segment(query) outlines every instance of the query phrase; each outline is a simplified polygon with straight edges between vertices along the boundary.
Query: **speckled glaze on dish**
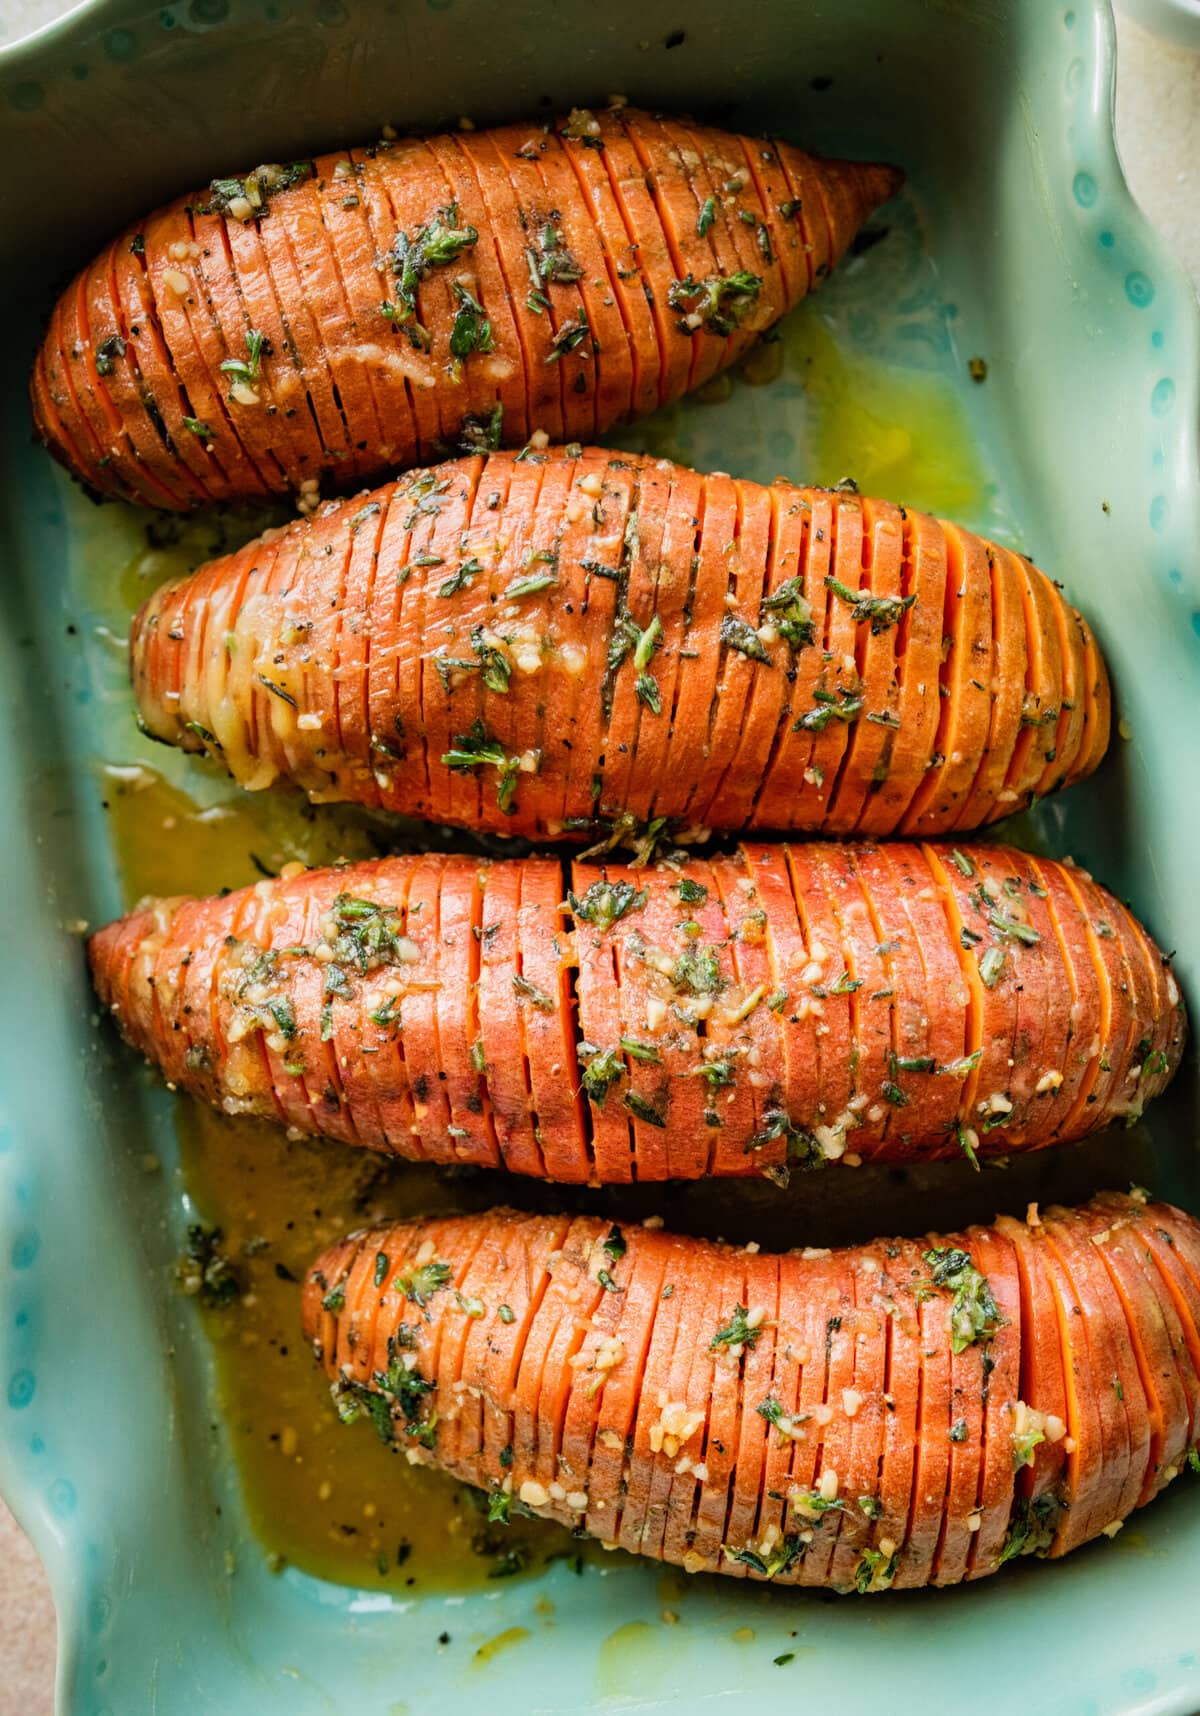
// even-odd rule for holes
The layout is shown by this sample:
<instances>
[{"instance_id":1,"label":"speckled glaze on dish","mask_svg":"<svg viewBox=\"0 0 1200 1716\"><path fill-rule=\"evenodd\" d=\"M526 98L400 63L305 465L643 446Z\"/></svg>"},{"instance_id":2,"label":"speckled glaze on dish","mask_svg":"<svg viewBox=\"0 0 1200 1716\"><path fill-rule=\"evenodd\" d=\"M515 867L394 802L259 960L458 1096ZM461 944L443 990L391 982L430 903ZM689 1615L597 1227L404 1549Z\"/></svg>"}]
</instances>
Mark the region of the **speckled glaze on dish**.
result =
<instances>
[{"instance_id":1,"label":"speckled glaze on dish","mask_svg":"<svg viewBox=\"0 0 1200 1716\"><path fill-rule=\"evenodd\" d=\"M1113 1716L1200 1708L1200 1486L1153 1507L1120 1537L1053 1567L1028 1563L974 1589L831 1603L698 1581L681 1595L629 1561L417 1599L329 1584L294 1569L273 1577L252 1537L214 1403L210 1353L194 1318L167 1287L185 1210L169 1102L96 1031L74 921L109 916L121 902L96 774L100 761L159 762L132 731L119 653L95 628L122 624L115 595L97 596L96 569L121 564L130 527L115 508L94 513L29 444L23 380L48 294L126 216L213 174L399 124L506 116L623 94L908 168L910 188L884 219L892 231L800 313L772 383L688 403L612 439L749 476L833 480L849 445L864 488L948 511L1031 552L1093 619L1113 668L1123 733L1102 773L1013 832L1094 865L1169 947L1194 1006L1200 969L1200 769L1192 736L1200 701L1200 498L1196 438L1200 329L1191 293L1128 199L1110 137L1112 24L1105 8L1030 0L849 0L837 9L766 0L741 8L514 0L502 12L480 0L90 0L0 59L0 255L5 339L2 827L5 945L0 1046L0 1483L47 1560L59 1609L62 1716L299 1716L352 1709L361 1716L486 1704L497 1713L703 1709L729 1703L924 1714L953 1687L977 1715ZM1037 1182L957 1173L930 1197L928 1221L974 1216L1105 1178L1149 1178L1157 1192L1200 1208L1194 1059L1143 1130L1039 1164ZM798 1242L820 1242L832 1199L860 1238L901 1220L885 1178L834 1190L805 1181L787 1205ZM956 485L936 452L948 436L987 480ZM975 355L987 359L987 383L968 379ZM166 1172L139 1170L150 1147Z\"/></svg>"}]
</instances>

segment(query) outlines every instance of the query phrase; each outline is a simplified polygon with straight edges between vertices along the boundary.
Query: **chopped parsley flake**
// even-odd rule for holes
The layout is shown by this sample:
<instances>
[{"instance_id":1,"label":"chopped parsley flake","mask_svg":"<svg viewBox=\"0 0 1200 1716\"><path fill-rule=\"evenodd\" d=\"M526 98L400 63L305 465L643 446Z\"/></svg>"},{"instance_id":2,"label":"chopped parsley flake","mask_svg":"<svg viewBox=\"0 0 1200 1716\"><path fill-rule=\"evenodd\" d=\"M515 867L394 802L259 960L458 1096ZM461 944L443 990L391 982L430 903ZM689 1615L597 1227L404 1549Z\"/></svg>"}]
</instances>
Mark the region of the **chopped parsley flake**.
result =
<instances>
[{"instance_id":1,"label":"chopped parsley flake","mask_svg":"<svg viewBox=\"0 0 1200 1716\"><path fill-rule=\"evenodd\" d=\"M682 279L675 279L668 290L668 305L682 313L676 328L689 334L702 326L718 336L728 336L745 320L757 301L762 282L761 277L743 269L729 276L709 275L698 281L689 273Z\"/></svg>"},{"instance_id":2,"label":"chopped parsley flake","mask_svg":"<svg viewBox=\"0 0 1200 1716\"><path fill-rule=\"evenodd\" d=\"M614 1049L599 1049L588 1043L580 1043L577 1052L583 1071L581 1077L581 1086L598 1108L603 1106L609 1090L622 1076L625 1070L620 1058Z\"/></svg>"},{"instance_id":3,"label":"chopped parsley flake","mask_svg":"<svg viewBox=\"0 0 1200 1716\"><path fill-rule=\"evenodd\" d=\"M1016 1502L1010 1526L997 1559L998 1566L1014 1558L1030 1554L1044 1556L1052 1546L1060 1514L1066 1505L1048 1492L1029 1500L1020 1497Z\"/></svg>"},{"instance_id":4,"label":"chopped parsley flake","mask_svg":"<svg viewBox=\"0 0 1200 1716\"><path fill-rule=\"evenodd\" d=\"M986 1277L975 1267L968 1252L959 1248L939 1248L925 1251L922 1258L932 1269L933 1287L948 1289L954 1293L950 1313L951 1347L957 1355L976 1342L989 1341L1005 1323Z\"/></svg>"},{"instance_id":5,"label":"chopped parsley flake","mask_svg":"<svg viewBox=\"0 0 1200 1716\"><path fill-rule=\"evenodd\" d=\"M769 653L754 629L742 619L727 613L722 619L720 629L721 642L749 659L764 663L770 663Z\"/></svg>"},{"instance_id":6,"label":"chopped parsley flake","mask_svg":"<svg viewBox=\"0 0 1200 1716\"><path fill-rule=\"evenodd\" d=\"M417 344L427 348L428 336L414 323L418 287L422 279L434 268L454 262L478 241L478 231L470 225L459 226L457 204L437 211L433 219L418 226L410 237L405 231L398 232L390 253L390 264L397 281L398 303L391 307L390 319L405 326L412 322Z\"/></svg>"},{"instance_id":7,"label":"chopped parsley flake","mask_svg":"<svg viewBox=\"0 0 1200 1716\"><path fill-rule=\"evenodd\" d=\"M454 281L452 286L458 305L451 331L449 343L452 356L462 360L476 352L487 354L493 350L493 336L491 323L484 314L483 307L460 282Z\"/></svg>"},{"instance_id":8,"label":"chopped parsley flake","mask_svg":"<svg viewBox=\"0 0 1200 1716\"><path fill-rule=\"evenodd\" d=\"M434 1295L449 1283L452 1273L451 1264L439 1261L432 1261L423 1265L414 1265L400 1271L393 1280L393 1288L401 1292L408 1301L425 1308Z\"/></svg>"},{"instance_id":9,"label":"chopped parsley flake","mask_svg":"<svg viewBox=\"0 0 1200 1716\"><path fill-rule=\"evenodd\" d=\"M830 574L824 580L825 586L840 600L853 608L852 618L857 622L870 620L872 635L878 635L899 621L903 614L913 606L916 600L916 593L903 598L892 596L872 596L868 593L852 590Z\"/></svg>"},{"instance_id":10,"label":"chopped parsley flake","mask_svg":"<svg viewBox=\"0 0 1200 1716\"><path fill-rule=\"evenodd\" d=\"M498 450L501 444L503 424L503 406L498 401L486 416L477 413L465 415L460 426L457 441L458 449L466 454L480 454Z\"/></svg>"},{"instance_id":11,"label":"chopped parsley flake","mask_svg":"<svg viewBox=\"0 0 1200 1716\"><path fill-rule=\"evenodd\" d=\"M771 1550L764 1555L748 1546L737 1550L726 1550L731 1560L745 1565L769 1579L786 1571L803 1556L806 1546L799 1534L789 1534L779 1540ZM775 1659L778 1664L788 1660L793 1653L788 1653L783 1658Z\"/></svg>"},{"instance_id":12,"label":"chopped parsley flake","mask_svg":"<svg viewBox=\"0 0 1200 1716\"><path fill-rule=\"evenodd\" d=\"M750 1325L747 1320L749 1314L748 1307L738 1303L728 1323L718 1329L710 1344L709 1351L753 1349L761 1335L761 1325Z\"/></svg>"},{"instance_id":13,"label":"chopped parsley flake","mask_svg":"<svg viewBox=\"0 0 1200 1716\"><path fill-rule=\"evenodd\" d=\"M567 901L574 917L592 924L601 931L605 931L614 923L631 912L640 911L645 905L648 898L648 889L635 889L630 882L599 880L591 883L581 898L572 891L568 892Z\"/></svg>"},{"instance_id":14,"label":"chopped parsley flake","mask_svg":"<svg viewBox=\"0 0 1200 1716\"><path fill-rule=\"evenodd\" d=\"M811 605L803 595L803 580L797 576L785 581L761 601L761 611L772 616L780 634L795 650L814 642L815 631Z\"/></svg>"}]
</instances>

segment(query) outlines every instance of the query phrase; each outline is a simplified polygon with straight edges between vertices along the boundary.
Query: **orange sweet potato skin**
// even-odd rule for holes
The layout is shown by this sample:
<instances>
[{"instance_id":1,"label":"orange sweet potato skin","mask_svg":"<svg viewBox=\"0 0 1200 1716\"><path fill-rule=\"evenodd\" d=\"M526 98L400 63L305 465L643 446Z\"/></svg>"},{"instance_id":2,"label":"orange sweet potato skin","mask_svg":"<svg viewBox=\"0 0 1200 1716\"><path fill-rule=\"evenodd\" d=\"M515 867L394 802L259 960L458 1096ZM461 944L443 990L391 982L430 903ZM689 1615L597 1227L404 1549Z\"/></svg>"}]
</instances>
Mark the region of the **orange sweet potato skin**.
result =
<instances>
[{"instance_id":1,"label":"orange sweet potato skin","mask_svg":"<svg viewBox=\"0 0 1200 1716\"><path fill-rule=\"evenodd\" d=\"M522 1215L506 1209L354 1233L317 1260L303 1285L302 1324L346 1420L370 1413L382 1438L488 1492L499 1518L522 1508L621 1547L697 1571L865 1593L982 1578L1020 1555L1056 1556L1119 1525L1181 1472L1200 1435L1198 1223L1171 1206L1108 1193L1079 1210L1052 1210L955 1234L773 1256L587 1217ZM1041 1326L1048 1266L1063 1285L1065 1318L1046 1335ZM1077 1296L1074 1283L1124 1269L1125 1298ZM1159 1358L1147 1393L1139 1384L1138 1354L1154 1346ZM1110 1401L1109 1432L1091 1434L1091 1402Z\"/></svg>"},{"instance_id":2,"label":"orange sweet potato skin","mask_svg":"<svg viewBox=\"0 0 1200 1716\"><path fill-rule=\"evenodd\" d=\"M765 1174L775 1180L832 1161L925 1159L1037 1149L1137 1115L1174 1075L1186 1033L1182 1001L1165 959L1124 908L1081 871L1002 847L744 845L730 855L644 869L533 859L498 862L440 855L393 858L265 880L222 898L152 901L90 938L95 986L125 1035L172 1083L222 1107L411 1159L468 1162L571 1183Z\"/></svg>"},{"instance_id":3,"label":"orange sweet potato skin","mask_svg":"<svg viewBox=\"0 0 1200 1716\"><path fill-rule=\"evenodd\" d=\"M538 430L560 440L591 440L621 418L655 409L724 368L835 266L867 213L893 195L901 177L893 168L814 159L783 142L742 137L624 110L442 137L389 140L251 174L178 199L114 239L55 305L30 383L37 434L67 468L101 494L174 510L301 490L306 499L460 447L523 445Z\"/></svg>"},{"instance_id":4,"label":"orange sweet potato skin","mask_svg":"<svg viewBox=\"0 0 1200 1716\"><path fill-rule=\"evenodd\" d=\"M290 779L319 800L352 800L429 820L537 838L576 837L627 822L850 835L936 835L988 823L1092 772L1109 742L1108 676L1085 621L1029 561L932 518L853 493L706 477L648 457L571 448L449 461L353 499L216 561L150 597L131 627L131 671L143 723L155 737L216 756L249 788Z\"/></svg>"}]
</instances>

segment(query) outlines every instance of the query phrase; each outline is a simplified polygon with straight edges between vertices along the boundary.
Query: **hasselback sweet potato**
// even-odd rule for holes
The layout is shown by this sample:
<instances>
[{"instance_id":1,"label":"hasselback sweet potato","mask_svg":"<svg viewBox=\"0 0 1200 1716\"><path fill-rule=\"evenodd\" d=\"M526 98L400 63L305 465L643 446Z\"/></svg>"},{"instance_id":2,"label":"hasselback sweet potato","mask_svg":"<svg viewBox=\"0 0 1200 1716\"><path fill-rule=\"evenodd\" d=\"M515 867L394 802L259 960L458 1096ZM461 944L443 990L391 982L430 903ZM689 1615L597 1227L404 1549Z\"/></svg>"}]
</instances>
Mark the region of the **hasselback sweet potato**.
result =
<instances>
[{"instance_id":1,"label":"hasselback sweet potato","mask_svg":"<svg viewBox=\"0 0 1200 1716\"><path fill-rule=\"evenodd\" d=\"M584 1216L528 1216L505 1210L377 1228L353 1235L317 1260L303 1287L303 1324L345 1420L368 1415L383 1438L489 1492L493 1520L526 1510L684 1569L864 1593L981 1578L1020 1555L1057 1556L1120 1525L1197 1459L1200 1399L1200 1224L1138 1193L1100 1196L1080 1210L1054 1210L953 1234L775 1256Z\"/></svg>"},{"instance_id":2,"label":"hasselback sweet potato","mask_svg":"<svg viewBox=\"0 0 1200 1716\"><path fill-rule=\"evenodd\" d=\"M289 778L317 799L350 800L463 826L548 838L669 819L674 825L870 834L937 833L982 825L1090 772L1108 744L1110 703L1106 672L1086 622L1028 560L948 524L856 493L734 481L635 456L575 448L531 455L472 457L416 473L210 563L149 599L131 628L131 668L142 720L152 736L217 756L249 788Z\"/></svg>"},{"instance_id":3,"label":"hasselback sweet potato","mask_svg":"<svg viewBox=\"0 0 1200 1716\"><path fill-rule=\"evenodd\" d=\"M652 410L710 378L807 293L839 260L866 214L893 194L901 177L893 168L813 159L784 142L753 139L626 109L439 137L392 140L225 179L169 205L118 236L72 284L55 307L31 380L35 424L46 445L74 473L103 494L174 510L301 489L310 504L322 485L345 489L373 475L460 448L520 446L539 430L556 440L591 439L622 418Z\"/></svg>"},{"instance_id":4,"label":"hasselback sweet potato","mask_svg":"<svg viewBox=\"0 0 1200 1716\"><path fill-rule=\"evenodd\" d=\"M740 847L733 855L645 869L425 855L293 873L218 898L152 901L91 937L89 952L97 989L129 1041L159 1065L169 1081L220 1106L413 1159L471 1163L577 1183L762 1174L774 1179L833 1160L933 1158L1037 1148L1135 1117L1175 1072L1185 1031L1181 999L1165 959L1127 911L1080 870L1003 847L818 844Z\"/></svg>"}]
</instances>

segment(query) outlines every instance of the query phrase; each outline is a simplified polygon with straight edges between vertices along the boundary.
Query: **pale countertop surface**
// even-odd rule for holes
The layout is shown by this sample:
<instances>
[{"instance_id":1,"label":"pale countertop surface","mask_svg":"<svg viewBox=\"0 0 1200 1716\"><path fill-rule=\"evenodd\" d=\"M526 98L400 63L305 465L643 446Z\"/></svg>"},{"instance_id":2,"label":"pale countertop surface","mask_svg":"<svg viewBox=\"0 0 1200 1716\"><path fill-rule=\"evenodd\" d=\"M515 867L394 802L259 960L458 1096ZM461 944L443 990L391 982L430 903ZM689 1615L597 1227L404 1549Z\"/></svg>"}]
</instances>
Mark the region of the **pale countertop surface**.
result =
<instances>
[{"instance_id":1,"label":"pale countertop surface","mask_svg":"<svg viewBox=\"0 0 1200 1716\"><path fill-rule=\"evenodd\" d=\"M1200 54L1161 43L1135 25L1118 18L1117 139L1132 191L1189 270L1200 290ZM49 1593L38 1559L14 1519L0 1503L0 1716L49 1716L53 1708L54 1613ZM12 41L67 9L57 0L0 0L0 43Z\"/></svg>"}]
</instances>

